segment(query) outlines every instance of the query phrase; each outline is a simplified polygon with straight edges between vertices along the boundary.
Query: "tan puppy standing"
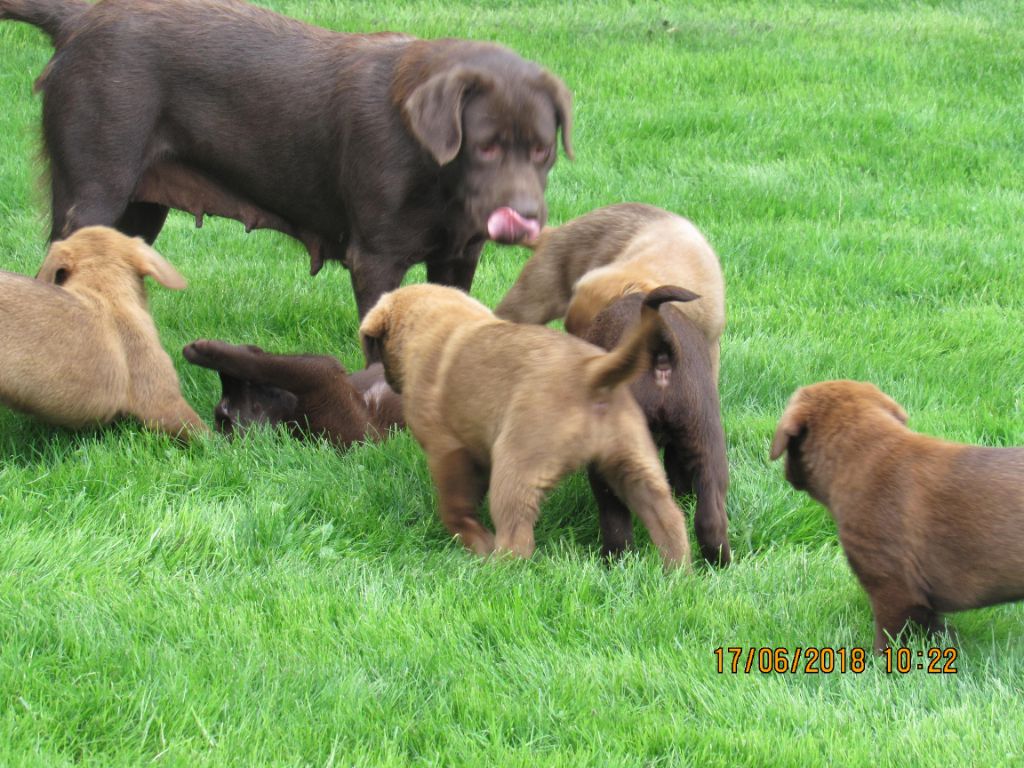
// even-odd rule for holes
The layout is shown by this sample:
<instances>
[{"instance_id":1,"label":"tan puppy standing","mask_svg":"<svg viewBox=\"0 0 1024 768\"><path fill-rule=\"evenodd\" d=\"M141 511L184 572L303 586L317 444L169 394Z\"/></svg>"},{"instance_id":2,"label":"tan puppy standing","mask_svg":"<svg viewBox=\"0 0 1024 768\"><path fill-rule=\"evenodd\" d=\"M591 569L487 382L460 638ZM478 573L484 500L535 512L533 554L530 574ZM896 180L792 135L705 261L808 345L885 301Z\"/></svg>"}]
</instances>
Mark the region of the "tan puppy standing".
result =
<instances>
[{"instance_id":1,"label":"tan puppy standing","mask_svg":"<svg viewBox=\"0 0 1024 768\"><path fill-rule=\"evenodd\" d=\"M831 380L798 389L791 399L776 430L769 455L773 461L786 452L786 477L796 490L804 490L828 508L837 524L840 540L852 568L870 598L876 622L875 649L880 651L912 621L933 633L945 629L939 612L964 610L1024 598L1024 448L990 448L951 443L907 430L907 415L899 405L870 383Z\"/></svg>"},{"instance_id":2,"label":"tan puppy standing","mask_svg":"<svg viewBox=\"0 0 1024 768\"><path fill-rule=\"evenodd\" d=\"M700 301L672 305L698 325L707 341L716 383L718 379L720 352L719 340L725 326L725 286L718 258L700 231L689 220L660 208L640 203L623 203L600 208L557 227L543 228L530 258L516 282L495 310L496 316L518 323L543 324L564 315L566 331L581 336L600 311L627 293L647 293L662 285L682 286L700 295Z\"/></svg>"},{"instance_id":3,"label":"tan puppy standing","mask_svg":"<svg viewBox=\"0 0 1024 768\"><path fill-rule=\"evenodd\" d=\"M668 568L689 564L690 549L682 514L674 502L643 415L629 391L628 382L649 364L649 348L657 319L656 305L666 300L685 300L697 297L678 288L665 288L647 298L648 307L638 328L611 352L542 326L517 325L499 320L486 307L454 288L415 284L384 295L363 321L361 333L367 354L380 354L390 386L402 396L406 421L425 452L437 489L441 521L471 550L483 556L499 549L528 558L534 550L534 528L542 498L568 473L592 461L616 494L642 519ZM482 526L477 511L488 489L496 536Z\"/></svg>"},{"instance_id":4,"label":"tan puppy standing","mask_svg":"<svg viewBox=\"0 0 1024 768\"><path fill-rule=\"evenodd\" d=\"M163 348L148 309L143 277L149 275L168 288L183 289L187 283L175 269L141 239L132 239L104 226L83 228L67 239L53 243L35 280L11 273L0 273L0 402L59 426L77 428L107 423L120 416L133 416L148 427L183 439L208 429L181 396L178 378L171 360Z\"/></svg>"}]
</instances>

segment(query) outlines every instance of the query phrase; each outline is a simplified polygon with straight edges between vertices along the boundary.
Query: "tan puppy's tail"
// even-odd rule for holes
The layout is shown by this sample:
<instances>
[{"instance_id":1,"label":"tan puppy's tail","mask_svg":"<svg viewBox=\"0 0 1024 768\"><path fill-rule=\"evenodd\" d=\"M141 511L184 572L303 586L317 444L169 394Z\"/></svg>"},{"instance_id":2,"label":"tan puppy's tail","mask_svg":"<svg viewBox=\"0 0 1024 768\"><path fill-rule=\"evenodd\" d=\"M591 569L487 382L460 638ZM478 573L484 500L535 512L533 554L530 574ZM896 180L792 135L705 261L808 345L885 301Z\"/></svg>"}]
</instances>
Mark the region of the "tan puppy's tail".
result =
<instances>
[{"instance_id":1,"label":"tan puppy's tail","mask_svg":"<svg viewBox=\"0 0 1024 768\"><path fill-rule=\"evenodd\" d=\"M55 46L60 45L78 26L77 22L82 13L91 6L83 0L0 0L0 19L10 19L28 23L40 28L49 35Z\"/></svg>"},{"instance_id":2,"label":"tan puppy's tail","mask_svg":"<svg viewBox=\"0 0 1024 768\"><path fill-rule=\"evenodd\" d=\"M700 299L699 295L678 286L661 286L649 292L643 301L640 324L624 340L608 353L589 362L586 377L587 386L595 396L631 380L650 366L653 352L661 345L662 322L659 312L660 305L669 301L686 302Z\"/></svg>"}]
</instances>

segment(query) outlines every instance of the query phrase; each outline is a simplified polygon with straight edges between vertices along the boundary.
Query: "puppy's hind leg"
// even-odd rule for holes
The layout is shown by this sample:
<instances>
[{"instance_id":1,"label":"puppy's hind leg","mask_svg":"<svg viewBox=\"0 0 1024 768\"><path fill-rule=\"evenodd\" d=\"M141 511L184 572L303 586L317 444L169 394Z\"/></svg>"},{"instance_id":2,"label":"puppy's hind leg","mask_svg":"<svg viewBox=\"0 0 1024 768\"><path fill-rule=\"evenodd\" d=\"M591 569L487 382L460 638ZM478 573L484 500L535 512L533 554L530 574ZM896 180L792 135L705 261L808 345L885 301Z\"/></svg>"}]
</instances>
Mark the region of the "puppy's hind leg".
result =
<instances>
[{"instance_id":1,"label":"puppy's hind leg","mask_svg":"<svg viewBox=\"0 0 1024 768\"><path fill-rule=\"evenodd\" d=\"M595 500L598 506L601 537L601 554L606 557L615 557L633 546L634 537L631 512L614 493L592 464L588 469L588 477Z\"/></svg>"},{"instance_id":2,"label":"puppy's hind leg","mask_svg":"<svg viewBox=\"0 0 1024 768\"><path fill-rule=\"evenodd\" d=\"M661 554L667 571L678 567L689 568L690 546L682 513L673 500L663 471L657 461L657 457L652 445L649 453L627 446L610 456L599 458L596 463L596 468L619 498L624 500L628 506L640 519L648 530L653 542Z\"/></svg>"},{"instance_id":3,"label":"puppy's hind leg","mask_svg":"<svg viewBox=\"0 0 1024 768\"><path fill-rule=\"evenodd\" d=\"M681 442L676 435L666 446L664 453L664 465L671 488L676 495L687 495L694 491L697 501L694 517L694 530L703 556L707 562L717 565L727 565L731 560L731 553L728 537L728 521L725 503L728 483L727 470L724 458L717 462L709 456L692 456L677 444Z\"/></svg>"},{"instance_id":4,"label":"puppy's hind leg","mask_svg":"<svg viewBox=\"0 0 1024 768\"><path fill-rule=\"evenodd\" d=\"M474 553L483 556L490 554L495 548L494 535L483 526L478 517L478 509L487 491L487 474L463 447L443 452L428 454L429 467L437 489L439 514L446 528Z\"/></svg>"},{"instance_id":5,"label":"puppy's hind leg","mask_svg":"<svg viewBox=\"0 0 1024 768\"><path fill-rule=\"evenodd\" d=\"M529 465L521 451L514 451L500 444L495 445L490 487L490 510L496 533L496 550L508 551L524 558L530 557L535 549L534 527L540 513L540 503L546 491L557 482L557 476L546 477L544 472Z\"/></svg>"},{"instance_id":6,"label":"puppy's hind leg","mask_svg":"<svg viewBox=\"0 0 1024 768\"><path fill-rule=\"evenodd\" d=\"M146 428L164 433L184 443L196 436L209 433L210 430L183 398L178 397L157 408L147 409L147 412L134 414L143 424Z\"/></svg>"}]
</instances>

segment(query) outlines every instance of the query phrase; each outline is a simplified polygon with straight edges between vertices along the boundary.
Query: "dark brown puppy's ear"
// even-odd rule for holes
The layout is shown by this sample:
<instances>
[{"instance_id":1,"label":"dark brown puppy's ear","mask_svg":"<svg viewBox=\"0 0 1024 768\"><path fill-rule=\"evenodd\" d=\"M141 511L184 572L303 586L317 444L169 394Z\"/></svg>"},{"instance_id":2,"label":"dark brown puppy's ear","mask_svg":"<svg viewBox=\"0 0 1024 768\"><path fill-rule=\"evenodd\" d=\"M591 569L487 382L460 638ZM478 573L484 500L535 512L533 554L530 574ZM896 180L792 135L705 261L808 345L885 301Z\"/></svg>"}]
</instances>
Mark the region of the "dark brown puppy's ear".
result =
<instances>
[{"instance_id":1,"label":"dark brown puppy's ear","mask_svg":"<svg viewBox=\"0 0 1024 768\"><path fill-rule=\"evenodd\" d=\"M769 459L774 461L781 457L786 450L791 439L798 437L807 425L807 410L801 399L799 391L790 401L780 420L774 435L770 450Z\"/></svg>"},{"instance_id":2,"label":"dark brown puppy's ear","mask_svg":"<svg viewBox=\"0 0 1024 768\"><path fill-rule=\"evenodd\" d=\"M541 77L541 81L551 97L555 110L557 122L561 130L562 143L565 154L571 160L575 158L571 140L572 128L572 97L570 92L563 82L546 70Z\"/></svg>"},{"instance_id":3,"label":"dark brown puppy's ear","mask_svg":"<svg viewBox=\"0 0 1024 768\"><path fill-rule=\"evenodd\" d=\"M411 132L424 147L429 150L439 165L446 165L457 156L462 143L462 113L466 93L470 88L493 83L484 73L463 67L454 67L433 76L413 90L403 105L402 110Z\"/></svg>"}]
</instances>

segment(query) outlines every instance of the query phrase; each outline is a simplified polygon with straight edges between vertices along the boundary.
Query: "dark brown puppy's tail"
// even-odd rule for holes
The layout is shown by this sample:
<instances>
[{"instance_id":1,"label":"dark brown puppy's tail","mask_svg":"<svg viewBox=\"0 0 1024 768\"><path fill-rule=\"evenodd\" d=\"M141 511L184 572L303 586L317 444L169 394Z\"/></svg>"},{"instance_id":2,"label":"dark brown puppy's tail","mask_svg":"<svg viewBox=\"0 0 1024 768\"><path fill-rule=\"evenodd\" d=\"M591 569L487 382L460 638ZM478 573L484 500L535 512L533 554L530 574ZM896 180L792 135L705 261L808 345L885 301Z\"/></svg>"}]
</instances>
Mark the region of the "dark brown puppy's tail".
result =
<instances>
[{"instance_id":1,"label":"dark brown puppy's tail","mask_svg":"<svg viewBox=\"0 0 1024 768\"><path fill-rule=\"evenodd\" d=\"M589 362L586 379L589 390L595 395L629 381L650 366L653 353L662 346L662 322L657 308L666 301L688 302L701 297L686 289L675 286L660 286L647 294L643 302L640 323L631 334L607 354Z\"/></svg>"},{"instance_id":2,"label":"dark brown puppy's tail","mask_svg":"<svg viewBox=\"0 0 1024 768\"><path fill-rule=\"evenodd\" d=\"M0 19L10 19L31 24L41 29L49 35L55 47L60 45L78 26L78 19L91 6L83 0L0 0Z\"/></svg>"}]
</instances>

